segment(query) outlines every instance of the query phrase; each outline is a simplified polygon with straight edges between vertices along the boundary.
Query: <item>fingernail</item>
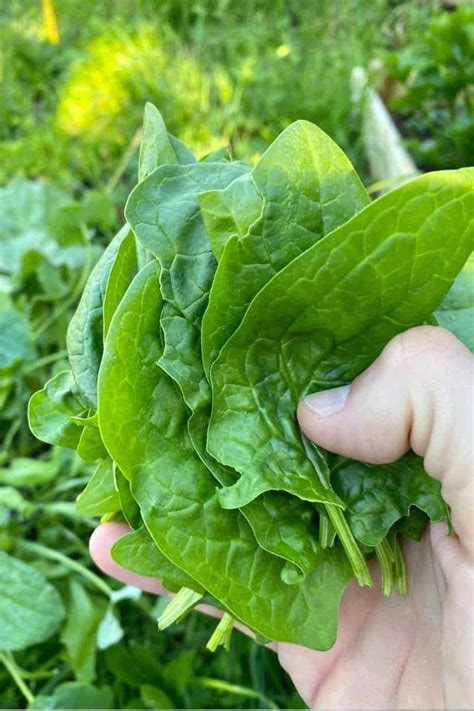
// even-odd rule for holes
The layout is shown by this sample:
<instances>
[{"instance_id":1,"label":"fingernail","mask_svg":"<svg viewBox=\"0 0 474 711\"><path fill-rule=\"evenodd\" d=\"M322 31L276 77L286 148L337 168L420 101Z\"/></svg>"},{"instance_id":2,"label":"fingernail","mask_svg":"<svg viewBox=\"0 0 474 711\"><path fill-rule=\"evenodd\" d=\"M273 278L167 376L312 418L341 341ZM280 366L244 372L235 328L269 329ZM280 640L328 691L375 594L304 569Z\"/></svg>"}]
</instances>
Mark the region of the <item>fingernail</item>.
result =
<instances>
[{"instance_id":1,"label":"fingernail","mask_svg":"<svg viewBox=\"0 0 474 711\"><path fill-rule=\"evenodd\" d=\"M320 417L325 417L333 415L341 411L344 407L348 397L350 389L350 384L325 391L308 395L304 399L305 405Z\"/></svg>"}]
</instances>

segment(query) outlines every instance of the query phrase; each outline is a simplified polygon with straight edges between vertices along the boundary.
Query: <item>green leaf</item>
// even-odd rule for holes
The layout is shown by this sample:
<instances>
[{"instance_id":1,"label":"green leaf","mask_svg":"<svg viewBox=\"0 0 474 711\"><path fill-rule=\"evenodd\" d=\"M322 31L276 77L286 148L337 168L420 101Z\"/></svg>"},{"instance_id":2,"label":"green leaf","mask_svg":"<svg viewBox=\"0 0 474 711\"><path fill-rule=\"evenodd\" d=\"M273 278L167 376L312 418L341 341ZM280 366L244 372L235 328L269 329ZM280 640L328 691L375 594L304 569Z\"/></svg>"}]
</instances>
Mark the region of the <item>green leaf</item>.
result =
<instances>
[{"instance_id":1,"label":"green leaf","mask_svg":"<svg viewBox=\"0 0 474 711\"><path fill-rule=\"evenodd\" d=\"M30 429L37 438L47 443L64 447L77 448L83 430L71 421L71 417L77 416L84 412L85 407L75 381L70 371L62 371L47 382L43 389L33 394L28 404L28 416Z\"/></svg>"},{"instance_id":2,"label":"green leaf","mask_svg":"<svg viewBox=\"0 0 474 711\"><path fill-rule=\"evenodd\" d=\"M204 366L207 373L222 347L240 322L250 301L257 293L278 271L324 236L341 225L369 203L369 197L350 162L341 150L321 129L306 121L297 121L282 132L261 158L251 173L251 179L262 204L260 219L252 221L258 211L255 196L249 196L249 186L243 191L245 184L230 186L223 200L232 203L232 210L237 213L244 227L227 241L214 277L208 307L202 324L202 349Z\"/></svg>"},{"instance_id":3,"label":"green leaf","mask_svg":"<svg viewBox=\"0 0 474 711\"><path fill-rule=\"evenodd\" d=\"M134 530L139 528L142 524L141 515L139 507L132 495L129 482L117 467L114 467L115 486L119 495L120 503L120 509L128 525Z\"/></svg>"},{"instance_id":4,"label":"green leaf","mask_svg":"<svg viewBox=\"0 0 474 711\"><path fill-rule=\"evenodd\" d=\"M113 315L125 292L138 270L136 244L134 235L130 230L120 244L111 268L107 282L103 304L103 320L104 338L105 338Z\"/></svg>"},{"instance_id":5,"label":"green leaf","mask_svg":"<svg viewBox=\"0 0 474 711\"><path fill-rule=\"evenodd\" d=\"M149 102L146 102L144 111L143 132L140 146L139 161L139 180L140 182L159 165L168 164L174 164L178 162L163 119L157 108Z\"/></svg>"},{"instance_id":6,"label":"green leaf","mask_svg":"<svg viewBox=\"0 0 474 711\"><path fill-rule=\"evenodd\" d=\"M200 594L204 592L202 587L192 578L171 562L157 547L146 529L142 528L128 534L118 540L113 546L111 552L112 558L123 567L135 573L160 580L165 588L171 592L178 592L182 587L187 587Z\"/></svg>"},{"instance_id":7,"label":"green leaf","mask_svg":"<svg viewBox=\"0 0 474 711\"><path fill-rule=\"evenodd\" d=\"M103 461L98 464L96 469L86 487L77 500L77 510L86 516L101 516L108 513L114 513L120 509L120 501L118 493L115 486L112 464L110 461Z\"/></svg>"},{"instance_id":8,"label":"green leaf","mask_svg":"<svg viewBox=\"0 0 474 711\"><path fill-rule=\"evenodd\" d=\"M5 553L0 550L0 618L2 622L0 629L0 650L11 651L19 650L44 641L52 636L57 630L64 617L65 612L60 596L52 585L33 567Z\"/></svg>"},{"instance_id":9,"label":"green leaf","mask_svg":"<svg viewBox=\"0 0 474 711\"><path fill-rule=\"evenodd\" d=\"M304 394L350 382L374 360L388 341L399 332L425 321L444 296L472 250L473 232L470 216L474 208L474 170L470 169L422 176L381 197L283 268L254 298L240 326L223 348L212 369L213 408L208 435L208 448L211 455L242 474L237 484L220 492L220 500L225 507L240 507L265 491L277 489L314 502L320 495L317 476L319 470L308 457L307 450L295 421L296 404Z\"/></svg>"},{"instance_id":10,"label":"green leaf","mask_svg":"<svg viewBox=\"0 0 474 711\"><path fill-rule=\"evenodd\" d=\"M4 467L0 468L0 483L6 484L17 487L30 488L51 482L58 475L59 463L56 458L42 459L36 459L24 457L16 457L11 462L9 467Z\"/></svg>"},{"instance_id":11,"label":"green leaf","mask_svg":"<svg viewBox=\"0 0 474 711\"><path fill-rule=\"evenodd\" d=\"M140 688L140 694L145 707L149 709L174 709L175 705L165 692L155 686L147 685L142 685Z\"/></svg>"},{"instance_id":12,"label":"green leaf","mask_svg":"<svg viewBox=\"0 0 474 711\"><path fill-rule=\"evenodd\" d=\"M7 487L0 487L0 514L3 508L19 513L23 516L27 516L31 512L34 507L34 505L25 499L18 490L10 486Z\"/></svg>"},{"instance_id":13,"label":"green leaf","mask_svg":"<svg viewBox=\"0 0 474 711\"><path fill-rule=\"evenodd\" d=\"M25 362L33 360L36 355L36 351L34 341L34 337L30 323L26 317L14 307L0 310L0 376L10 373L16 369Z\"/></svg>"},{"instance_id":14,"label":"green leaf","mask_svg":"<svg viewBox=\"0 0 474 711\"><path fill-rule=\"evenodd\" d=\"M66 682L56 687L53 693L49 695L39 695L27 708L32 709L110 709L113 705L113 701L112 690L107 686L103 686L99 688L91 685L79 682Z\"/></svg>"},{"instance_id":15,"label":"green leaf","mask_svg":"<svg viewBox=\"0 0 474 711\"><path fill-rule=\"evenodd\" d=\"M264 635L321 649L331 646L335 638L338 601L350 576L346 559L338 547L320 553L319 564L301 585L289 586L281 582L282 561L266 553L257 545L250 529L239 512L222 510L217 497L213 478L195 453L186 431L186 409L172 381L155 364L160 355L161 345L157 328L161 307L157 265L151 263L138 274L121 303L111 324L99 376L99 416L101 432L108 449L120 468L130 480L134 497L139 503L144 521L159 549L176 565L198 581L238 619ZM118 417L121 423L120 429L113 425Z\"/></svg>"},{"instance_id":16,"label":"green leaf","mask_svg":"<svg viewBox=\"0 0 474 711\"><path fill-rule=\"evenodd\" d=\"M69 599L67 607L66 623L62 631L61 639L66 649L67 659L74 671L75 677L78 681L89 682L95 679L96 651L97 631L105 610L106 602L91 596L78 581L73 578L69 582Z\"/></svg>"},{"instance_id":17,"label":"green leaf","mask_svg":"<svg viewBox=\"0 0 474 711\"><path fill-rule=\"evenodd\" d=\"M83 428L77 447L77 452L82 459L87 462L94 462L100 459L106 459L108 455L102 441L99 429L95 426L87 426L86 424Z\"/></svg>"},{"instance_id":18,"label":"green leaf","mask_svg":"<svg viewBox=\"0 0 474 711\"><path fill-rule=\"evenodd\" d=\"M208 238L215 256L219 260L228 241L232 236L237 235L241 238L246 236L251 225L261 216L263 205L263 198L258 192L251 173L238 178L227 187L222 190L207 191L199 194L199 203Z\"/></svg>"},{"instance_id":19,"label":"green leaf","mask_svg":"<svg viewBox=\"0 0 474 711\"><path fill-rule=\"evenodd\" d=\"M97 376L103 349L103 305L109 274L122 241L126 238L129 232L129 227L125 224L111 242L95 266L90 275L75 313L70 322L67 334L67 346L71 368L82 398L89 407L97 408L96 386Z\"/></svg>"},{"instance_id":20,"label":"green leaf","mask_svg":"<svg viewBox=\"0 0 474 711\"><path fill-rule=\"evenodd\" d=\"M451 331L474 353L474 254L470 256L463 269L456 278L451 288L435 312L435 316L439 325L444 327Z\"/></svg>"},{"instance_id":21,"label":"green leaf","mask_svg":"<svg viewBox=\"0 0 474 711\"><path fill-rule=\"evenodd\" d=\"M398 461L387 465L369 465L353 461L345 461L332 473L332 482L335 490L347 506L346 513L351 529L358 540L367 546L376 546L384 539L395 522L404 517L408 517L413 506L423 512L433 521L441 520L446 517L447 509L441 495L441 484L427 475L424 470L422 459L413 453L409 453Z\"/></svg>"},{"instance_id":22,"label":"green leaf","mask_svg":"<svg viewBox=\"0 0 474 711\"><path fill-rule=\"evenodd\" d=\"M117 616L114 613L113 607L109 606L104 617L103 618L100 623L97 632L97 646L99 650L104 650L120 641L123 637L124 631Z\"/></svg>"}]
</instances>

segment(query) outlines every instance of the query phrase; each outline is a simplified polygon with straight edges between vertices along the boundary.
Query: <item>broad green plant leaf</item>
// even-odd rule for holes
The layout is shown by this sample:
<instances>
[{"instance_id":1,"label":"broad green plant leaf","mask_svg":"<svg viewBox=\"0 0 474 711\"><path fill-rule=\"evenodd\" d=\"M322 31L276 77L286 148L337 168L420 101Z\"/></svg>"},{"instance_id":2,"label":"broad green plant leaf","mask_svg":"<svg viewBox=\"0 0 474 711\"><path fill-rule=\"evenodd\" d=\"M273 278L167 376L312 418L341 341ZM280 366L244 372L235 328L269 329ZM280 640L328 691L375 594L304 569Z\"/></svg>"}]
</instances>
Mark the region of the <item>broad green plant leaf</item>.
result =
<instances>
[{"instance_id":1,"label":"broad green plant leaf","mask_svg":"<svg viewBox=\"0 0 474 711\"><path fill-rule=\"evenodd\" d=\"M142 527L122 537L113 545L111 553L114 560L128 570L135 573L160 580L166 589L172 592L177 592L180 588L185 587L192 589L199 593L204 593L203 588L192 578L170 561L157 547L146 528Z\"/></svg>"},{"instance_id":2,"label":"broad green plant leaf","mask_svg":"<svg viewBox=\"0 0 474 711\"><path fill-rule=\"evenodd\" d=\"M341 225L369 203L369 198L352 165L340 148L318 127L306 121L297 121L282 132L261 158L251 173L254 189L262 198L262 210L259 219L248 225L248 234L239 235L239 231L227 241L216 271L202 328L202 352L206 374L222 347L240 322L250 301L257 293L278 271L324 236ZM252 218L257 211L256 204L244 193L242 203L236 201L232 195L225 196L233 200L233 209L241 213L239 220L249 222L249 204ZM209 205L210 197L201 196L201 200Z\"/></svg>"},{"instance_id":3,"label":"broad green plant leaf","mask_svg":"<svg viewBox=\"0 0 474 711\"><path fill-rule=\"evenodd\" d=\"M99 417L102 436L109 452L130 481L133 494L140 506L144 522L160 550L176 565L194 578L238 619L264 635L318 649L328 648L335 639L338 602L350 575L348 563L339 547L326 551L321 550L319 564L300 585L289 586L281 582L282 561L266 553L258 546L248 525L239 512L222 510L212 477L195 452L186 430L187 413L176 387L166 374L155 365L162 348L157 328L162 305L158 287L159 269L151 262L136 277L113 318L99 375ZM119 418L121 429L113 425ZM122 345L126 333L127 348Z\"/></svg>"},{"instance_id":4,"label":"broad green plant leaf","mask_svg":"<svg viewBox=\"0 0 474 711\"><path fill-rule=\"evenodd\" d=\"M220 501L225 508L238 508L265 491L276 489L312 501L319 501L318 474L295 422L295 411L298 400L306 393L350 382L374 360L388 341L399 332L425 321L443 298L473 248L474 169L434 173L420 177L381 197L283 268L255 297L238 329L226 343L212 369L213 407L208 436L208 448L211 455L243 474L235 486L220 491Z\"/></svg>"},{"instance_id":5,"label":"broad green plant leaf","mask_svg":"<svg viewBox=\"0 0 474 711\"><path fill-rule=\"evenodd\" d=\"M119 468L114 465L114 476L115 486L119 496L120 504L120 509L128 525L134 530L138 529L142 524L141 516L139 507L132 495L129 481L122 473Z\"/></svg>"},{"instance_id":6,"label":"broad green plant leaf","mask_svg":"<svg viewBox=\"0 0 474 711\"><path fill-rule=\"evenodd\" d=\"M120 510L120 500L119 495L116 489L112 465L111 461L101 461L97 467L86 487L77 500L77 510L86 516L100 516L110 513L114 513Z\"/></svg>"},{"instance_id":7,"label":"broad green plant leaf","mask_svg":"<svg viewBox=\"0 0 474 711\"><path fill-rule=\"evenodd\" d=\"M67 619L61 634L61 640L65 646L68 660L74 670L76 680L82 682L90 682L94 680L96 675L96 640L98 627L104 614L106 603L100 599L91 596L77 580L73 578L69 583L69 598L67 606Z\"/></svg>"},{"instance_id":8,"label":"broad green plant leaf","mask_svg":"<svg viewBox=\"0 0 474 711\"><path fill-rule=\"evenodd\" d=\"M104 339L108 330L112 316L130 283L138 270L136 244L134 235L130 230L120 243L108 276L103 303L103 321Z\"/></svg>"},{"instance_id":9,"label":"broad green plant leaf","mask_svg":"<svg viewBox=\"0 0 474 711\"><path fill-rule=\"evenodd\" d=\"M35 436L39 439L47 443L64 447L77 448L83 429L70 420L73 417L85 412L86 408L71 371L64 371L59 373L46 383L43 389L35 393L29 401L28 410L29 426Z\"/></svg>"},{"instance_id":10,"label":"broad green plant leaf","mask_svg":"<svg viewBox=\"0 0 474 711\"><path fill-rule=\"evenodd\" d=\"M0 618L2 623L0 627L0 650L9 651L20 650L49 639L57 630L64 617L64 606L58 593L52 585L33 567L5 553L0 550Z\"/></svg>"},{"instance_id":11,"label":"broad green plant leaf","mask_svg":"<svg viewBox=\"0 0 474 711\"><path fill-rule=\"evenodd\" d=\"M97 405L96 387L98 371L103 349L103 305L108 278L113 264L121 243L127 236L130 228L126 224L117 234L111 242L95 266L90 275L75 313L70 322L67 334L67 347L71 369L82 397L88 406L96 409Z\"/></svg>"}]
</instances>

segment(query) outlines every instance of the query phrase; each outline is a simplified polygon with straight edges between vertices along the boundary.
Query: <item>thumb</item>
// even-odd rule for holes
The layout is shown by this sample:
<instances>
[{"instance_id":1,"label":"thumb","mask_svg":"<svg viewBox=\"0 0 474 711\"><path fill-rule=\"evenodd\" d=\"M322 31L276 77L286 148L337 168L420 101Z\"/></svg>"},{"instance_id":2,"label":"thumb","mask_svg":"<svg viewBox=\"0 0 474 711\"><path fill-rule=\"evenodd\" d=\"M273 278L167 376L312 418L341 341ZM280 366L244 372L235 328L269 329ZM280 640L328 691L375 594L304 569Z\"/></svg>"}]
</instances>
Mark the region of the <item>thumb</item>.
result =
<instances>
[{"instance_id":1,"label":"thumb","mask_svg":"<svg viewBox=\"0 0 474 711\"><path fill-rule=\"evenodd\" d=\"M326 449L351 458L372 463L389 463L399 458L410 448L423 457L426 472L441 481L443 497L451 507L454 527L468 550L474 555L474 522L473 449L474 420L472 399L474 380L474 359L466 347L449 332L441 328L422 326L398 335L389 343L376 361L350 385L309 395L298 406L298 421L307 437Z\"/></svg>"}]
</instances>

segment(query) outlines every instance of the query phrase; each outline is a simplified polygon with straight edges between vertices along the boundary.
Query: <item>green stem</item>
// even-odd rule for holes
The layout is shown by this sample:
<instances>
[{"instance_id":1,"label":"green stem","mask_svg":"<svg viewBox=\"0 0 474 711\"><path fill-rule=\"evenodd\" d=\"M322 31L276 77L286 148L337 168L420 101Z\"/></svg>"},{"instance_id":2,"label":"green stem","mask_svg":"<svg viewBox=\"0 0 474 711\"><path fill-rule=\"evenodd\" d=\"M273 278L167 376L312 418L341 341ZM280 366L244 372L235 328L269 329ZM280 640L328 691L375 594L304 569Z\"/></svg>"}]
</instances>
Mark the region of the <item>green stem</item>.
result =
<instances>
[{"instance_id":1,"label":"green stem","mask_svg":"<svg viewBox=\"0 0 474 711\"><path fill-rule=\"evenodd\" d=\"M5 652L0 652L0 660L10 674L15 683L27 701L29 706L34 700L34 696L33 694L23 680L13 657L9 654Z\"/></svg>"},{"instance_id":2,"label":"green stem","mask_svg":"<svg viewBox=\"0 0 474 711\"><path fill-rule=\"evenodd\" d=\"M35 542L25 541L19 541L17 545L20 550L38 555L44 558L54 560L61 563L66 567L78 573L98 589L111 600L114 590L98 576L81 564L57 551L52 550L41 544Z\"/></svg>"},{"instance_id":3,"label":"green stem","mask_svg":"<svg viewBox=\"0 0 474 711\"><path fill-rule=\"evenodd\" d=\"M339 506L324 503L324 508L347 555L355 576L360 586L372 586L373 582L363 554L353 535L342 510ZM320 481L325 488L332 491L330 479L330 471L323 453L320 448L309 442L306 437L303 437L303 442L306 452L314 467Z\"/></svg>"},{"instance_id":4,"label":"green stem","mask_svg":"<svg viewBox=\"0 0 474 711\"><path fill-rule=\"evenodd\" d=\"M222 645L229 652L231 635L235 619L228 613L225 612L207 643L206 647L210 652L215 652L218 646Z\"/></svg>"},{"instance_id":5,"label":"green stem","mask_svg":"<svg viewBox=\"0 0 474 711\"><path fill-rule=\"evenodd\" d=\"M186 587L182 587L175 596L170 601L163 612L158 619L158 627L160 630L164 630L191 610L203 596L199 593Z\"/></svg>"},{"instance_id":6,"label":"green stem","mask_svg":"<svg viewBox=\"0 0 474 711\"><path fill-rule=\"evenodd\" d=\"M367 586L372 587L373 581L363 554L355 539L342 511L340 507L330 504L325 504L325 509L347 555L353 570L355 576L360 586Z\"/></svg>"},{"instance_id":7,"label":"green stem","mask_svg":"<svg viewBox=\"0 0 474 711\"><path fill-rule=\"evenodd\" d=\"M398 583L398 590L400 595L403 596L407 595L408 591L407 572L402 550L401 549L397 536L395 536L393 546L395 573L395 577Z\"/></svg>"},{"instance_id":8,"label":"green stem","mask_svg":"<svg viewBox=\"0 0 474 711\"><path fill-rule=\"evenodd\" d=\"M378 559L382 575L382 587L383 595L387 597L391 595L394 579L392 563L394 559L392 550L388 542L385 538L374 548Z\"/></svg>"},{"instance_id":9,"label":"green stem","mask_svg":"<svg viewBox=\"0 0 474 711\"><path fill-rule=\"evenodd\" d=\"M336 532L329 518L326 514L321 512L319 516L319 543L323 549L331 548L334 544Z\"/></svg>"}]
</instances>

